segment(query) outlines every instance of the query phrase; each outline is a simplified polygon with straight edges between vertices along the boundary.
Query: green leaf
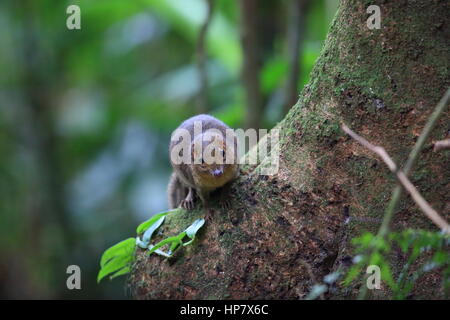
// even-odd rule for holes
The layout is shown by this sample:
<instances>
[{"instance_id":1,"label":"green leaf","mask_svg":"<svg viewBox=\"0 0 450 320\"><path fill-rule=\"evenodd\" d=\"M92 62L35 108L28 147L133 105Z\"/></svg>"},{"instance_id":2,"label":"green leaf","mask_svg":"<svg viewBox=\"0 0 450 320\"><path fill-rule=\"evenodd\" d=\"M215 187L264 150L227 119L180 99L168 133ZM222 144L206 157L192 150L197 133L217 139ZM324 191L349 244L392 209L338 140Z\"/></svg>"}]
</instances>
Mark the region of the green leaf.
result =
<instances>
[{"instance_id":1,"label":"green leaf","mask_svg":"<svg viewBox=\"0 0 450 320\"><path fill-rule=\"evenodd\" d=\"M147 249L149 244L150 243L141 241L141 240L138 235L136 238L136 245L141 248L143 249Z\"/></svg>"},{"instance_id":2,"label":"green leaf","mask_svg":"<svg viewBox=\"0 0 450 320\"><path fill-rule=\"evenodd\" d=\"M362 269L362 263L360 264L358 264L351 267L348 272L345 279L343 280L343 284L344 286L348 286L351 282L361 275Z\"/></svg>"},{"instance_id":3,"label":"green leaf","mask_svg":"<svg viewBox=\"0 0 450 320\"><path fill-rule=\"evenodd\" d=\"M171 213L179 212L181 210L179 209L175 209L173 210L167 211L156 214L153 216L148 220L140 224L137 228L136 233L139 234L143 233L144 232L159 219L162 217L167 215Z\"/></svg>"},{"instance_id":4,"label":"green leaf","mask_svg":"<svg viewBox=\"0 0 450 320\"><path fill-rule=\"evenodd\" d=\"M432 261L439 265L445 264L446 262L450 262L450 257L448 253L443 251L437 251L434 255L432 259Z\"/></svg>"},{"instance_id":5,"label":"green leaf","mask_svg":"<svg viewBox=\"0 0 450 320\"><path fill-rule=\"evenodd\" d=\"M341 275L341 273L337 271L338 272L335 272L328 274L324 277L324 282L328 284L332 284L338 280L338 279Z\"/></svg>"},{"instance_id":6,"label":"green leaf","mask_svg":"<svg viewBox=\"0 0 450 320\"><path fill-rule=\"evenodd\" d=\"M197 219L194 223L185 230L186 234L189 238L194 239L195 236L198 230L204 225L205 221L205 219Z\"/></svg>"},{"instance_id":7,"label":"green leaf","mask_svg":"<svg viewBox=\"0 0 450 320\"><path fill-rule=\"evenodd\" d=\"M97 277L97 281L98 283L106 276L112 273L114 273L130 265L128 264L133 261L133 255L123 255L121 256L117 256L107 262L100 270Z\"/></svg>"},{"instance_id":8,"label":"green leaf","mask_svg":"<svg viewBox=\"0 0 450 320\"><path fill-rule=\"evenodd\" d=\"M369 260L368 264L371 265L376 265L380 266L381 264L385 263L385 261L383 255L378 252L374 252L369 258Z\"/></svg>"},{"instance_id":9,"label":"green leaf","mask_svg":"<svg viewBox=\"0 0 450 320\"><path fill-rule=\"evenodd\" d=\"M97 277L97 282L99 282L106 276L112 273L118 273L112 276L118 276L124 274L125 270L121 270L129 266L130 262L132 262L134 258L134 252L136 244L136 240L133 238L129 238L122 241L111 247L104 252L101 258L100 265L101 267Z\"/></svg>"},{"instance_id":10,"label":"green leaf","mask_svg":"<svg viewBox=\"0 0 450 320\"><path fill-rule=\"evenodd\" d=\"M182 244L185 246L189 245L194 241L197 231L204 225L205 221L204 219L197 219L194 223L185 230L186 234L191 240Z\"/></svg>"},{"instance_id":11,"label":"green leaf","mask_svg":"<svg viewBox=\"0 0 450 320\"><path fill-rule=\"evenodd\" d=\"M161 241L155 245L150 248L149 253L150 254L152 253L156 250L167 244L173 243L173 242L177 243L181 245L182 243L180 238L179 235L177 236L175 236L167 238Z\"/></svg>"},{"instance_id":12,"label":"green leaf","mask_svg":"<svg viewBox=\"0 0 450 320\"><path fill-rule=\"evenodd\" d=\"M306 300L313 300L317 298L328 290L328 286L323 284L315 284L310 292L306 298Z\"/></svg>"},{"instance_id":13,"label":"green leaf","mask_svg":"<svg viewBox=\"0 0 450 320\"><path fill-rule=\"evenodd\" d=\"M111 280L119 276L124 275L130 272L131 268L131 266L129 265L125 267L118 271L112 275L110 276L110 280Z\"/></svg>"},{"instance_id":14,"label":"green leaf","mask_svg":"<svg viewBox=\"0 0 450 320\"><path fill-rule=\"evenodd\" d=\"M157 220L145 231L143 235L142 240L144 243L148 243L150 241L152 236L154 232L164 221L165 220L165 216L163 216Z\"/></svg>"},{"instance_id":15,"label":"green leaf","mask_svg":"<svg viewBox=\"0 0 450 320\"><path fill-rule=\"evenodd\" d=\"M182 243L182 239L186 236L186 232L182 232L177 236L179 241L173 241L171 246L169 250L169 253L172 254Z\"/></svg>"},{"instance_id":16,"label":"green leaf","mask_svg":"<svg viewBox=\"0 0 450 320\"><path fill-rule=\"evenodd\" d=\"M359 245L361 247L360 250L368 248L374 238L374 235L370 233L364 233L362 236L358 237L352 239L352 243L355 245Z\"/></svg>"},{"instance_id":17,"label":"green leaf","mask_svg":"<svg viewBox=\"0 0 450 320\"><path fill-rule=\"evenodd\" d=\"M100 266L103 268L107 262L117 256L128 255L129 255L134 253L135 246L135 242L136 242L135 238L129 238L127 239L122 241L111 247L104 252L101 258L100 262Z\"/></svg>"},{"instance_id":18,"label":"green leaf","mask_svg":"<svg viewBox=\"0 0 450 320\"><path fill-rule=\"evenodd\" d=\"M149 254L155 252L162 255L170 257L180 246L186 246L192 243L195 238L195 236L199 229L204 225L205 221L204 219L197 219L184 231L177 235L172 237L170 237L161 241L155 245L149 247ZM170 244L170 247L168 253L162 252L164 251L158 252L155 251L167 244ZM182 242L183 238L187 236L192 240L185 243Z\"/></svg>"},{"instance_id":19,"label":"green leaf","mask_svg":"<svg viewBox=\"0 0 450 320\"><path fill-rule=\"evenodd\" d=\"M159 255L161 255L167 258L170 258L172 255L163 251L159 249L155 249L157 250L154 250L154 254L155 253ZM151 249L152 249L153 246L152 246L150 247L148 248Z\"/></svg>"},{"instance_id":20,"label":"green leaf","mask_svg":"<svg viewBox=\"0 0 450 320\"><path fill-rule=\"evenodd\" d=\"M387 283L394 291L398 289L397 283L395 282L393 278L391 269L388 263L383 260L379 265L381 272L381 279Z\"/></svg>"}]
</instances>

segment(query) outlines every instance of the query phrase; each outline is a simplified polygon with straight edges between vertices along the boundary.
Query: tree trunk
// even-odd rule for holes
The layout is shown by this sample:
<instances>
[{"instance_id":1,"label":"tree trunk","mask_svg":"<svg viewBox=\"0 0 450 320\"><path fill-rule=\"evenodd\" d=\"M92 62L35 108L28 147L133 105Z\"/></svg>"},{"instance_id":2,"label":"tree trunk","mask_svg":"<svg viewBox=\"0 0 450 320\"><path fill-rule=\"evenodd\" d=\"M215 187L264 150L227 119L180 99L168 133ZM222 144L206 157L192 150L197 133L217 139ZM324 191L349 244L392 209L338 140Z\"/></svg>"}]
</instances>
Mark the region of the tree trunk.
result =
<instances>
[{"instance_id":1,"label":"tree trunk","mask_svg":"<svg viewBox=\"0 0 450 320\"><path fill-rule=\"evenodd\" d=\"M342 0L319 58L299 101L277 127L280 131L280 170L275 176L262 176L255 173L255 167L246 167L239 180L233 185L232 208L228 213L217 209L194 244L179 251L174 259L169 260L156 255L147 256L143 251L139 251L129 279L133 295L139 299L298 299L306 296L314 283L346 262L352 254L351 239L367 230L375 232L378 228L395 182L386 166L373 154L358 145L341 132L339 123L344 122L356 131L376 144L382 145L399 165L405 161L432 110L450 84L449 70L450 55L448 46L450 11L449 1L364 1ZM444 139L450 126L448 108L441 118L410 176L412 181L436 210L449 220L449 212L450 162L448 154L431 152L431 140ZM394 219L394 229L421 228L436 230L409 198L404 198ZM180 232L205 212L175 214L164 223L164 235ZM436 298L441 296L440 285L434 274L421 279L415 291L417 297ZM381 30L367 28L367 6L377 4L381 9ZM332 298L354 298L358 288L350 287L327 297ZM388 290L372 290L372 297L387 298ZM396 254L392 260L394 272L404 261ZM310 265L314 278L307 270Z\"/></svg>"},{"instance_id":2,"label":"tree trunk","mask_svg":"<svg viewBox=\"0 0 450 320\"><path fill-rule=\"evenodd\" d=\"M283 107L283 115L286 115L292 106L296 103L298 95L298 80L301 74L299 55L303 55L303 45L305 33L305 28L306 24L305 20L306 16L306 12L311 2L308 0L291 0L289 3L289 12L287 38L288 50L287 50L289 70L285 91L285 101Z\"/></svg>"},{"instance_id":3,"label":"tree trunk","mask_svg":"<svg viewBox=\"0 0 450 320\"><path fill-rule=\"evenodd\" d=\"M246 105L245 128L258 128L262 122L265 109L259 79L262 62L262 56L258 25L258 6L259 4L257 0L239 0L241 28L241 43L243 59L242 74L243 85L245 89Z\"/></svg>"}]
</instances>

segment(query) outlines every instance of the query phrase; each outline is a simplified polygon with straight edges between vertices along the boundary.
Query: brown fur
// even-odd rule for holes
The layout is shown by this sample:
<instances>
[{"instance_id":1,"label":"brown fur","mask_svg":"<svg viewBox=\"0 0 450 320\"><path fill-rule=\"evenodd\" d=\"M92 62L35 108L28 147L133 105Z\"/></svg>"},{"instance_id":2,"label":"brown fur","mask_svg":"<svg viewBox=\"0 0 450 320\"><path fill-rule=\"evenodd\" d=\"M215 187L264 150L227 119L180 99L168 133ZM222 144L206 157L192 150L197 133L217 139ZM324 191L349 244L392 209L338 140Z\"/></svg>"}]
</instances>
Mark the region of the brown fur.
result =
<instances>
[{"instance_id":1,"label":"brown fur","mask_svg":"<svg viewBox=\"0 0 450 320\"><path fill-rule=\"evenodd\" d=\"M168 192L169 204L170 208L175 208L179 206L189 210L193 209L194 203L195 195L199 196L205 206L211 192L224 186L236 178L239 173L239 166L237 162L237 144L236 137L233 135L234 145L234 160L233 164L221 164L212 163L208 164L204 163L196 164L175 164L171 161L174 171L169 181ZM225 140L226 134L226 130L230 128L223 122L209 115L202 114L189 118L178 127L187 130L191 136L191 161L194 157L194 150L193 146L194 140L202 144L204 151L210 142L203 139L205 132L209 129L218 129L222 135L224 140L219 140L219 145L222 146L225 153L227 146ZM202 132L198 136L194 136L194 125L195 121L201 121L202 125ZM169 148L169 154L171 154L172 150L179 141L171 141ZM219 171L223 173L215 176L213 171Z\"/></svg>"}]
</instances>

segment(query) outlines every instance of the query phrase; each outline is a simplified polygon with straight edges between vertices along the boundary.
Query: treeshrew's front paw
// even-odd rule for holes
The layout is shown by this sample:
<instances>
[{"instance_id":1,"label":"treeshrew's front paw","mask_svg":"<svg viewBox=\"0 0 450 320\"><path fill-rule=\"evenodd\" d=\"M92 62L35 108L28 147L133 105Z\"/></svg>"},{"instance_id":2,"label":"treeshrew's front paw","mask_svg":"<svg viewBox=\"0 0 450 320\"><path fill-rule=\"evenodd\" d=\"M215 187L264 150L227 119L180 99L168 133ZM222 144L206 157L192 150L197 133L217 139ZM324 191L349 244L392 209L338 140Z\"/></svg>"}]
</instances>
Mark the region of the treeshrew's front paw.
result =
<instances>
[{"instance_id":1,"label":"treeshrew's front paw","mask_svg":"<svg viewBox=\"0 0 450 320\"><path fill-rule=\"evenodd\" d=\"M222 198L221 198L219 202L219 205L222 210L229 210L231 207L231 201L230 199Z\"/></svg>"},{"instance_id":2,"label":"treeshrew's front paw","mask_svg":"<svg viewBox=\"0 0 450 320\"><path fill-rule=\"evenodd\" d=\"M180 207L186 210L191 211L194 209L194 201L192 200L188 200L184 199L186 200L182 200L180 204Z\"/></svg>"}]
</instances>

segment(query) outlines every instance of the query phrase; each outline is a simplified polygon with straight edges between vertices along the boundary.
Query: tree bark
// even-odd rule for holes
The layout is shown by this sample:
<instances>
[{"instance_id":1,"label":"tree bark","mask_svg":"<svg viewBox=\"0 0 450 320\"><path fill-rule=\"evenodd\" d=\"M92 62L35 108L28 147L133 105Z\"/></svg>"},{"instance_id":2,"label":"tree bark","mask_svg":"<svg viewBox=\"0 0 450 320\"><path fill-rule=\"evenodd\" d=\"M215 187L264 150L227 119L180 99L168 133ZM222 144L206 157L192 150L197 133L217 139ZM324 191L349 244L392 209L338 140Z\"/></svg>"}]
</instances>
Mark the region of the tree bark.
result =
<instances>
[{"instance_id":1,"label":"tree bark","mask_svg":"<svg viewBox=\"0 0 450 320\"><path fill-rule=\"evenodd\" d=\"M311 74L311 81L305 88L298 102L277 127L280 131L280 170L275 176L256 175L255 167L247 166L239 179L232 186L232 209L227 212L217 209L193 245L180 250L174 259L168 260L156 255L147 256L143 251L138 250L129 281L133 295L139 299L304 299L314 283L347 262L353 253L350 240L366 230L376 232L396 181L378 157L346 136L339 128L342 121L375 144L382 145L400 166L404 162L434 107L449 86L450 55L448 46L450 13L449 1L364 1L342 0L319 58ZM432 153L432 141L444 139L450 127L448 108L440 120L410 177L411 181L436 210L449 220L449 210L450 161L446 152ZM408 197L402 200L394 220L393 229L416 228L437 230ZM420 279L414 290L415 297L438 298L443 295L437 274L431 274ZM163 232L165 236L179 232L205 213L200 210L193 213L179 213L165 221ZM381 9L381 29L370 30L366 25L368 5L377 4ZM347 298L356 296L359 286L351 286L328 294L327 298ZM404 263L403 256L393 253L392 261L394 273ZM387 285L380 290L372 290L371 298L388 298Z\"/></svg>"}]
</instances>

